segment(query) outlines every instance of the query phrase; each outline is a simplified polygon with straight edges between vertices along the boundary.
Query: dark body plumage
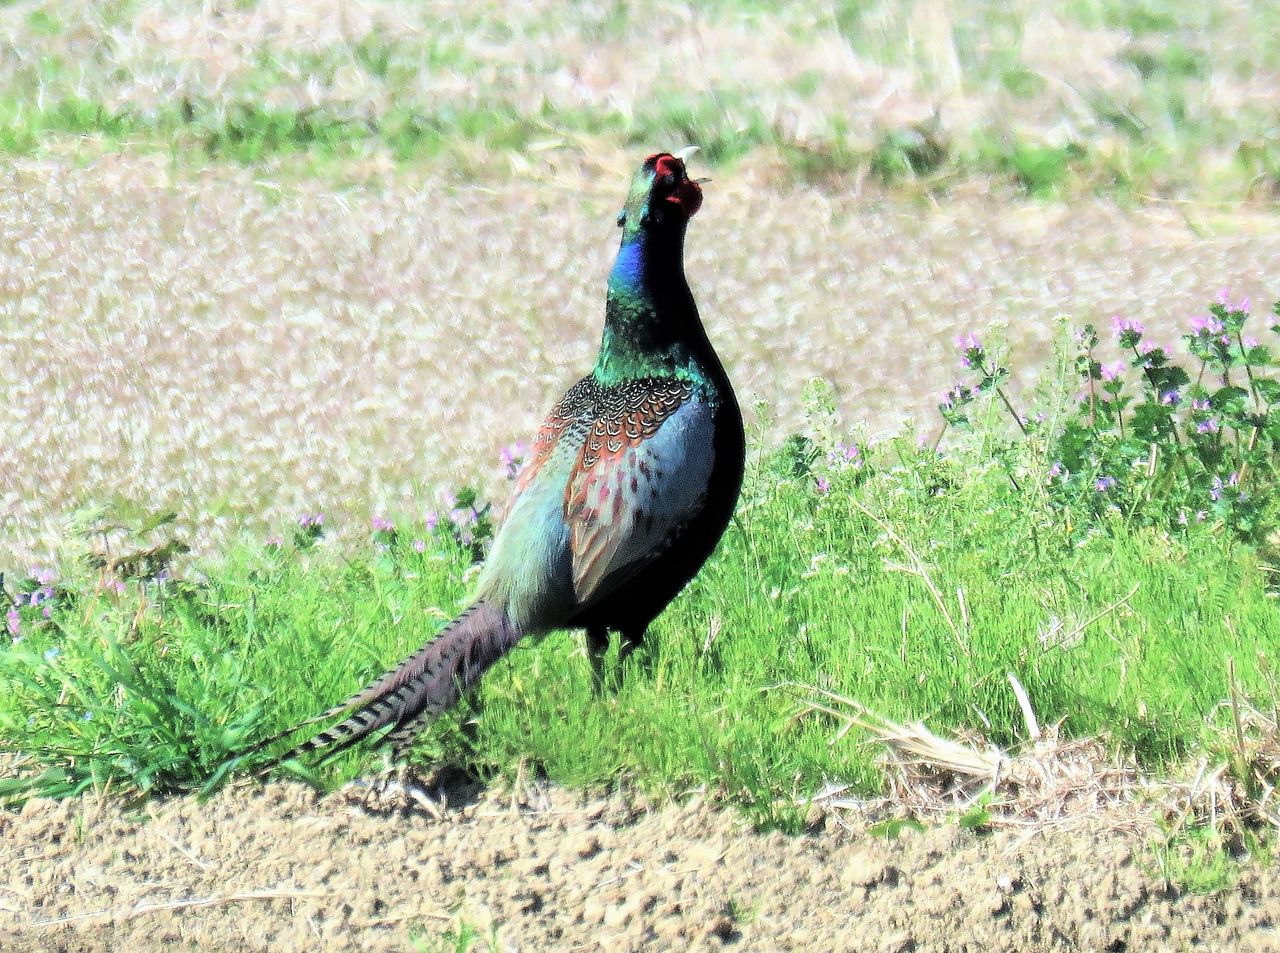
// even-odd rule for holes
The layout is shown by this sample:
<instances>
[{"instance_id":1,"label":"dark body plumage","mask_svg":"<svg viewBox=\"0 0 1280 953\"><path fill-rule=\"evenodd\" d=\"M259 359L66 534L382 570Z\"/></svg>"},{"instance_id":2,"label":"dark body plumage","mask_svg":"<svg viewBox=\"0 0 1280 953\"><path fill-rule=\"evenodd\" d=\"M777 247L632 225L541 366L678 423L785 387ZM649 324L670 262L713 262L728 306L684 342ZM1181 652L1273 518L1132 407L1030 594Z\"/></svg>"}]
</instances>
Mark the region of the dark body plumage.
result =
<instances>
[{"instance_id":1,"label":"dark body plumage","mask_svg":"<svg viewBox=\"0 0 1280 953\"><path fill-rule=\"evenodd\" d=\"M634 178L620 222L624 236L609 280L604 331L595 369L566 392L542 425L503 517L478 584L473 604L418 652L320 718L346 714L347 718L305 742L285 757L308 750L340 750L385 727L397 749L412 739L422 718L446 711L475 680L523 637L562 628L584 628L596 653L607 645L610 630L621 634L624 650L639 644L649 624L690 580L718 544L736 506L743 474L744 440L741 415L728 378L705 333L682 269L685 226L701 204L701 188L687 177L682 159L664 152L648 157Z\"/></svg>"}]
</instances>

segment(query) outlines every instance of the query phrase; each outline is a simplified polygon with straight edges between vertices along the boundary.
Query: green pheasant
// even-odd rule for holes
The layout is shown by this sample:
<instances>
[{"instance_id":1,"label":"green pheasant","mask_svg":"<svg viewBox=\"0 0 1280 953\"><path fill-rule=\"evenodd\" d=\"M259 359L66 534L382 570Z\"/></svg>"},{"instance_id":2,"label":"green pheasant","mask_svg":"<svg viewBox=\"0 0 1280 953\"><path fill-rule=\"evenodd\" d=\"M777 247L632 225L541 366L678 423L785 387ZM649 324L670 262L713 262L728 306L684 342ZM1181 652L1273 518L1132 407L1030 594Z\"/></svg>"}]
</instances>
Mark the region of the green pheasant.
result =
<instances>
[{"instance_id":1,"label":"green pheasant","mask_svg":"<svg viewBox=\"0 0 1280 953\"><path fill-rule=\"evenodd\" d=\"M602 344L592 372L571 387L553 408L535 438L482 571L473 604L421 649L322 717L347 716L288 753L341 750L385 728L397 759L424 719L445 712L491 666L524 637L565 628L584 628L596 660L607 646L610 631L619 633L624 652L641 643L649 624L687 584L715 548L730 519L740 492L744 460L743 425L733 389L704 329L684 274L683 251L687 224L702 204L702 187L688 177L683 157L659 152L646 158L634 177L619 222L623 239L608 283Z\"/></svg>"}]
</instances>

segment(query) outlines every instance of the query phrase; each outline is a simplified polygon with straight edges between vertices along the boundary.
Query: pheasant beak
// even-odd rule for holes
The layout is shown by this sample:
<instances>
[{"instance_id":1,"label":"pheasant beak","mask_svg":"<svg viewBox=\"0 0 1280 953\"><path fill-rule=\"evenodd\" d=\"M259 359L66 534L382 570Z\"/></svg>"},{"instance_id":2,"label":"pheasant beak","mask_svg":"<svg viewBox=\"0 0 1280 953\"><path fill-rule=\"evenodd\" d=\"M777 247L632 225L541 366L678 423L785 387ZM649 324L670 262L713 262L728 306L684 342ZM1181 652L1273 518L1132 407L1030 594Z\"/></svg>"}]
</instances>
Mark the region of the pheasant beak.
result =
<instances>
[{"instance_id":1,"label":"pheasant beak","mask_svg":"<svg viewBox=\"0 0 1280 953\"><path fill-rule=\"evenodd\" d=\"M688 160L701 149L695 145L689 145L681 149L672 153L674 157L687 164Z\"/></svg>"}]
</instances>

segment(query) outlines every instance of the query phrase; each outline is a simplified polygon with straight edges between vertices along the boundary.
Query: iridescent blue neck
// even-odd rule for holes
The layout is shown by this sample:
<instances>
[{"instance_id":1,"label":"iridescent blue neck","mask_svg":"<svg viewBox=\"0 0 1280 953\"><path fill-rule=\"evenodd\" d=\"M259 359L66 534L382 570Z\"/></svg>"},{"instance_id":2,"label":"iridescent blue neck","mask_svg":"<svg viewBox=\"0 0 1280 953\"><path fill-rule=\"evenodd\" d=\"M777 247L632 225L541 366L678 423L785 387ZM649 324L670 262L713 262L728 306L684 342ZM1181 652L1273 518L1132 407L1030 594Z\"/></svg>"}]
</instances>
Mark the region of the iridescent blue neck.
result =
<instances>
[{"instance_id":1,"label":"iridescent blue neck","mask_svg":"<svg viewBox=\"0 0 1280 953\"><path fill-rule=\"evenodd\" d=\"M619 295L627 298L651 300L650 283L647 279L647 273L651 264L650 243L644 231L638 229L632 234L624 236L608 281L609 296Z\"/></svg>"}]
</instances>

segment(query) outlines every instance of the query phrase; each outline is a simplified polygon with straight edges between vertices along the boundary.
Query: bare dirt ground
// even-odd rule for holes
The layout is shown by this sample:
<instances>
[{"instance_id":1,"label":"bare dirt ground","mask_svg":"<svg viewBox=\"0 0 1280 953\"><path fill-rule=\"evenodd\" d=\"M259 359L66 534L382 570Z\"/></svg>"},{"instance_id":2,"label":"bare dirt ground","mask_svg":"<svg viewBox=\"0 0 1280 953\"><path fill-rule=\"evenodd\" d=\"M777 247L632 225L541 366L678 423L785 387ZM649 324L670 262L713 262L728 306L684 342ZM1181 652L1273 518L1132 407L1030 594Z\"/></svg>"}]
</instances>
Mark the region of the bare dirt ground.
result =
<instances>
[{"instance_id":1,"label":"bare dirt ground","mask_svg":"<svg viewBox=\"0 0 1280 953\"><path fill-rule=\"evenodd\" d=\"M0 949L17 951L316 950L453 949L463 922L499 950L1069 950L1280 950L1280 870L1246 863L1235 885L1212 896L1186 893L1162 880L1143 831L1098 817L1070 831L977 833L949 823L887 840L828 815L802 836L755 832L733 813L692 800L659 806L625 793L593 798L534 785L512 794L457 786L441 816L420 807L388 813L366 812L353 788L322 798L303 786L277 783L258 789L225 791L204 804L192 798L155 802L132 812L109 800L33 801L19 813L0 814Z\"/></svg>"}]
</instances>

